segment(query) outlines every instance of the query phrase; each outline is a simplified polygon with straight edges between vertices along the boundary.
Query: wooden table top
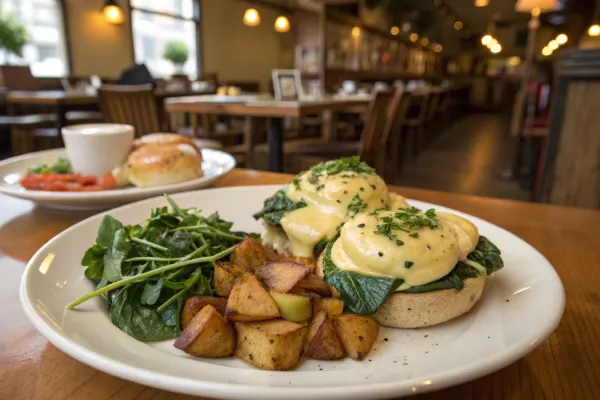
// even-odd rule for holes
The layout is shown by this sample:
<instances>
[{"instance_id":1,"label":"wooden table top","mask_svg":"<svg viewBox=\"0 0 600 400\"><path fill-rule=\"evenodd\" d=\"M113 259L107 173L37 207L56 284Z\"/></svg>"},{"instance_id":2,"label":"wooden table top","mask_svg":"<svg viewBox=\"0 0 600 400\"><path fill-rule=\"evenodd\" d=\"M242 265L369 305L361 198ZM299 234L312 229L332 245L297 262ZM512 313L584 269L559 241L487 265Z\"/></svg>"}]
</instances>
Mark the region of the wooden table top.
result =
<instances>
[{"instance_id":1,"label":"wooden table top","mask_svg":"<svg viewBox=\"0 0 600 400\"><path fill-rule=\"evenodd\" d=\"M457 209L485 219L518 235L542 252L557 269L567 292L566 312L559 327L539 348L516 363L481 379L452 388L420 396L424 399L446 399L451 396L463 399L600 399L600 393L600 269L596 264L600 259L600 211L586 210L395 187L394 190L410 198L431 202ZM29 202L0 196L3 209L0 215L0 319L0 399L51 399L191 399L191 397L169 393L125 381L83 365L56 349L34 330L22 311L18 296L19 281L25 264L38 248L61 231L91 214L83 212L59 212L36 208ZM235 170L216 183L216 187L283 183L290 181L290 176L256 171Z\"/></svg>"},{"instance_id":2,"label":"wooden table top","mask_svg":"<svg viewBox=\"0 0 600 400\"><path fill-rule=\"evenodd\" d=\"M50 105L65 104L69 105L82 104L91 104L96 103L98 99L96 94L89 94L73 91L51 90L45 91L11 91L7 93L6 98L9 103L18 104L37 104ZM189 90L177 90L155 89L155 94L159 99L163 99L171 97L188 96L195 94L202 93Z\"/></svg>"},{"instance_id":3,"label":"wooden table top","mask_svg":"<svg viewBox=\"0 0 600 400\"><path fill-rule=\"evenodd\" d=\"M363 96L359 97L337 98L328 98L298 101L280 101L258 96L254 100L242 95L239 101L229 99L225 101L217 96L192 96L167 99L165 103L166 112L185 112L194 113L267 117L292 117L297 118L307 115L318 114L328 111L345 111L350 108L363 107L369 103L370 97Z\"/></svg>"}]
</instances>

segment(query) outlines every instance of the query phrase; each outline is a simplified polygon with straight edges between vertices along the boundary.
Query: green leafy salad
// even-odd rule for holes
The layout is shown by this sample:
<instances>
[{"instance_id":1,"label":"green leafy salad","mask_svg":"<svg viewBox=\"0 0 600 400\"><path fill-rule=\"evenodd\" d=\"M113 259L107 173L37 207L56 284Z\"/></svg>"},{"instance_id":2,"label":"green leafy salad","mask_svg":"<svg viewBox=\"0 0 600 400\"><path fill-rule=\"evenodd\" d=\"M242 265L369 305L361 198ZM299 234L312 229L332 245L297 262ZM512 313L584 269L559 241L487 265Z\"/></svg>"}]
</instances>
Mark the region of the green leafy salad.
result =
<instances>
[{"instance_id":1,"label":"green leafy salad","mask_svg":"<svg viewBox=\"0 0 600 400\"><path fill-rule=\"evenodd\" d=\"M86 251L81 263L85 268L85 276L96 284L96 290L70 303L67 308L71 309L92 298L102 296L106 299L111 320L122 331L141 341L152 341L176 338L180 335L180 318L182 306L186 298L195 295L211 296L214 290L213 279L213 266L218 261L227 260L236 244L248 237L257 237L257 235L231 231L233 223L222 220L217 213L204 217L196 208L182 209L173 200L166 196L171 208L164 207L153 210L150 217L141 224L127 226L110 216L105 216L98 230L96 243Z\"/></svg>"}]
</instances>

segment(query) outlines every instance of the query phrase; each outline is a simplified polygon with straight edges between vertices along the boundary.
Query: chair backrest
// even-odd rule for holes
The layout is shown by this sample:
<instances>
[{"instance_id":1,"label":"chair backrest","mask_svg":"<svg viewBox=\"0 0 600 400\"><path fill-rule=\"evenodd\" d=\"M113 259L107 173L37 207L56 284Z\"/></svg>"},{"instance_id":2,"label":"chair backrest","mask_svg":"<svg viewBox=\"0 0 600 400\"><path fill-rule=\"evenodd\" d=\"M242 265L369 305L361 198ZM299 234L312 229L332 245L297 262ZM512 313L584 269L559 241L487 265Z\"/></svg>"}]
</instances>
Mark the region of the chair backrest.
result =
<instances>
[{"instance_id":1,"label":"chair backrest","mask_svg":"<svg viewBox=\"0 0 600 400\"><path fill-rule=\"evenodd\" d=\"M29 66L0 66L0 85L5 87L9 90L16 90L33 91L38 90L38 82L32 74Z\"/></svg>"},{"instance_id":2,"label":"chair backrest","mask_svg":"<svg viewBox=\"0 0 600 400\"><path fill-rule=\"evenodd\" d=\"M136 138L148 134L162 131L162 115L156 99L152 85L136 85L132 86L118 85L103 85L98 92L99 102L100 108L107 122L126 124L132 125L135 129Z\"/></svg>"},{"instance_id":3,"label":"chair backrest","mask_svg":"<svg viewBox=\"0 0 600 400\"><path fill-rule=\"evenodd\" d=\"M360 146L359 155L362 160L372 165L377 165L377 154L381 149L381 141L383 136L389 108L394 92L386 91L375 91L365 114L365 123L361 138L361 142Z\"/></svg>"},{"instance_id":4,"label":"chair backrest","mask_svg":"<svg viewBox=\"0 0 600 400\"><path fill-rule=\"evenodd\" d=\"M145 64L134 64L134 65L124 70L121 75L116 84L123 85L144 85L149 84L155 87L156 85L156 80L152 76L149 70Z\"/></svg>"},{"instance_id":5,"label":"chair backrest","mask_svg":"<svg viewBox=\"0 0 600 400\"><path fill-rule=\"evenodd\" d=\"M391 136L396 133L399 134L399 129L405 117L408 108L407 97L404 96L405 91L403 87L397 87L394 92L388 108L388 112L380 142L380 146L386 146L389 142Z\"/></svg>"}]
</instances>

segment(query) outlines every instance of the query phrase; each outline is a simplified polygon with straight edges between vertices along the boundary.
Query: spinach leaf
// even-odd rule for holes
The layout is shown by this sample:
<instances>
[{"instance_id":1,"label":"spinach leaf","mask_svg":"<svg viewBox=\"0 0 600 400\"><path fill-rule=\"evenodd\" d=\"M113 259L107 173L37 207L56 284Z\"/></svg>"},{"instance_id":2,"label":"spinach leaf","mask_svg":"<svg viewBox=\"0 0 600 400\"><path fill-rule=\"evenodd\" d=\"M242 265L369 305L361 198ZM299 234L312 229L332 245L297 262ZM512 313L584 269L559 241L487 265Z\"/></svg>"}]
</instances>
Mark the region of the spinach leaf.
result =
<instances>
[{"instance_id":1,"label":"spinach leaf","mask_svg":"<svg viewBox=\"0 0 600 400\"><path fill-rule=\"evenodd\" d=\"M380 306L385 302L391 293L403 283L402 279L385 278L370 276L338 269L331 259L331 253L332 243L326 247L323 260L324 274L326 283L334 287L340 294L345 304L345 308L352 313L364 315L369 315L375 313Z\"/></svg>"},{"instance_id":2,"label":"spinach leaf","mask_svg":"<svg viewBox=\"0 0 600 400\"><path fill-rule=\"evenodd\" d=\"M153 305L157 302L160 296L163 286L163 280L159 279L155 284L148 282L145 283L144 288L142 292L140 300L142 304Z\"/></svg>"},{"instance_id":3,"label":"spinach leaf","mask_svg":"<svg viewBox=\"0 0 600 400\"><path fill-rule=\"evenodd\" d=\"M185 231L175 231L172 236L168 238L167 243L167 247L172 254L176 257L182 257L192 252L193 250L192 243L193 241L192 236L189 232Z\"/></svg>"},{"instance_id":4,"label":"spinach leaf","mask_svg":"<svg viewBox=\"0 0 600 400\"><path fill-rule=\"evenodd\" d=\"M81 264L82 266L87 267L85 271L85 276L91 280L98 281L102 279L103 275L104 262L103 260L106 250L100 246L95 243L92 247L87 250L82 259Z\"/></svg>"},{"instance_id":5,"label":"spinach leaf","mask_svg":"<svg viewBox=\"0 0 600 400\"><path fill-rule=\"evenodd\" d=\"M490 240L483 236L480 236L476 249L468 255L468 259L476 262L486 268L488 276L489 275L503 268L504 264L501 256L501 252L498 247L493 244Z\"/></svg>"},{"instance_id":6,"label":"spinach leaf","mask_svg":"<svg viewBox=\"0 0 600 400\"><path fill-rule=\"evenodd\" d=\"M103 219L99 228L97 236L96 243L103 248L108 249L113 245L113 240L116 232L123 228L122 223L109 215L106 215Z\"/></svg>"},{"instance_id":7,"label":"spinach leaf","mask_svg":"<svg viewBox=\"0 0 600 400\"><path fill-rule=\"evenodd\" d=\"M282 189L275 193L275 195L265 200L263 209L252 216L257 220L262 218L265 222L272 226L280 226L280 222L285 213L308 206L304 201L296 202L292 201L286 196L286 192Z\"/></svg>"},{"instance_id":8,"label":"spinach leaf","mask_svg":"<svg viewBox=\"0 0 600 400\"><path fill-rule=\"evenodd\" d=\"M401 292L406 293L423 293L441 290L453 289L457 292L461 291L464 287L464 280L471 278L475 278L479 276L478 271L472 267L462 263L458 263L456 267L451 272L451 273L436 281L424 285L414 286Z\"/></svg>"},{"instance_id":9,"label":"spinach leaf","mask_svg":"<svg viewBox=\"0 0 600 400\"><path fill-rule=\"evenodd\" d=\"M131 243L129 240L125 229L121 228L115 233L111 248L105 253L103 260L104 264L103 278L110 282L115 282L121 279L123 275L122 270L122 264L131 249Z\"/></svg>"},{"instance_id":10,"label":"spinach leaf","mask_svg":"<svg viewBox=\"0 0 600 400\"><path fill-rule=\"evenodd\" d=\"M140 294L142 285L136 284L122 288L114 297L109 312L112 322L121 330L131 336L141 341L151 341L166 340L176 338L180 332L178 315L180 306L177 301L162 314L170 313L166 318L162 316L153 308L145 306L140 302Z\"/></svg>"},{"instance_id":11,"label":"spinach leaf","mask_svg":"<svg viewBox=\"0 0 600 400\"><path fill-rule=\"evenodd\" d=\"M162 312L161 317L162 322L168 327L175 328L179 331L180 321L181 309L183 305L183 299L178 299L174 303L170 305L167 309Z\"/></svg>"}]
</instances>

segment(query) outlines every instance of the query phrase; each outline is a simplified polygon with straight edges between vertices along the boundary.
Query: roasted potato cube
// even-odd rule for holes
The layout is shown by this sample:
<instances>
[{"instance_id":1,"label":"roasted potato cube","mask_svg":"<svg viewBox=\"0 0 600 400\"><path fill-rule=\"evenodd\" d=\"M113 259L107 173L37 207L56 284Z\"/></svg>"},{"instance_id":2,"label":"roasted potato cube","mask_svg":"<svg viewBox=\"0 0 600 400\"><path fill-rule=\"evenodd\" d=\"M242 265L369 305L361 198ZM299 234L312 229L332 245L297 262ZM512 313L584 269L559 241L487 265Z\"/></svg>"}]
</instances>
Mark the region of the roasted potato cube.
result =
<instances>
[{"instance_id":1,"label":"roasted potato cube","mask_svg":"<svg viewBox=\"0 0 600 400\"><path fill-rule=\"evenodd\" d=\"M312 273L310 273L305 277L301 280L298 283L295 287L300 289L304 289L308 291L313 292L325 297L331 297L331 292L328 285L323 281L323 279Z\"/></svg>"},{"instance_id":2,"label":"roasted potato cube","mask_svg":"<svg viewBox=\"0 0 600 400\"><path fill-rule=\"evenodd\" d=\"M343 314L344 304L343 300L332 298L318 298L320 299L315 299L313 313L315 316L320 310L324 310L327 313L328 317L334 320L338 318Z\"/></svg>"},{"instance_id":3,"label":"roasted potato cube","mask_svg":"<svg viewBox=\"0 0 600 400\"><path fill-rule=\"evenodd\" d=\"M212 305L220 315L225 315L227 301L226 299L215 297L198 296L194 296L186 299L183 309L181 319L181 323L182 329L185 329L192 318L201 310L207 305Z\"/></svg>"},{"instance_id":4,"label":"roasted potato cube","mask_svg":"<svg viewBox=\"0 0 600 400\"><path fill-rule=\"evenodd\" d=\"M317 260L315 271L315 273L319 278L324 279L323 261L324 253L322 253L320 257ZM339 292L333 286L329 286L329 288L331 292L331 296L337 298L341 297L340 296Z\"/></svg>"},{"instance_id":5,"label":"roasted potato cube","mask_svg":"<svg viewBox=\"0 0 600 400\"><path fill-rule=\"evenodd\" d=\"M364 316L352 314L347 314L340 317L334 321L335 328L346 352L350 357L356 360L362 360L369 352L379 333L380 326L377 320L370 316Z\"/></svg>"},{"instance_id":6,"label":"roasted potato cube","mask_svg":"<svg viewBox=\"0 0 600 400\"><path fill-rule=\"evenodd\" d=\"M214 282L215 290L217 295L223 297L228 297L230 293L236 278L238 278L246 272L230 263L226 262L219 262L215 264L214 273Z\"/></svg>"},{"instance_id":7,"label":"roasted potato cube","mask_svg":"<svg viewBox=\"0 0 600 400\"><path fill-rule=\"evenodd\" d=\"M337 334L332 322L324 310L320 310L315 316L309 326L304 348L303 356L311 358L323 360L331 360L343 358L346 356L343 346Z\"/></svg>"},{"instance_id":8,"label":"roasted potato cube","mask_svg":"<svg viewBox=\"0 0 600 400\"><path fill-rule=\"evenodd\" d=\"M193 356L211 358L217 358L230 356L233 353L235 344L235 333L232 327L216 309L211 305L206 305L192 318L187 326L182 332L181 336L175 341L174 346L179 349Z\"/></svg>"},{"instance_id":9,"label":"roasted potato cube","mask_svg":"<svg viewBox=\"0 0 600 400\"><path fill-rule=\"evenodd\" d=\"M289 261L301 264L308 268L311 272L314 272L316 264L316 262L314 258L302 257L297 257L293 256L290 254L284 254L279 257L279 261Z\"/></svg>"},{"instance_id":10,"label":"roasted potato cube","mask_svg":"<svg viewBox=\"0 0 600 400\"><path fill-rule=\"evenodd\" d=\"M309 269L301 264L289 261L278 261L276 262L270 262L266 263L256 270L256 275L270 288L283 293L289 292L291 289L309 273Z\"/></svg>"},{"instance_id":11,"label":"roasted potato cube","mask_svg":"<svg viewBox=\"0 0 600 400\"><path fill-rule=\"evenodd\" d=\"M306 329L304 326L284 320L271 321L248 323L242 323L238 322L234 325L237 332L237 343L235 352L235 356L260 368L270 370L288 370L295 366L299 360L302 352Z\"/></svg>"},{"instance_id":12,"label":"roasted potato cube","mask_svg":"<svg viewBox=\"0 0 600 400\"><path fill-rule=\"evenodd\" d=\"M231 321L259 321L277 318L280 316L276 303L271 296L257 278L252 274L244 274L236 280L230 294L227 302L226 313L227 319Z\"/></svg>"},{"instance_id":13,"label":"roasted potato cube","mask_svg":"<svg viewBox=\"0 0 600 400\"><path fill-rule=\"evenodd\" d=\"M296 322L302 322L310 319L312 315L313 301L311 297L278 292L272 290L270 293L274 300L279 310L281 317L287 321Z\"/></svg>"},{"instance_id":14,"label":"roasted potato cube","mask_svg":"<svg viewBox=\"0 0 600 400\"><path fill-rule=\"evenodd\" d=\"M259 267L269 260L269 254L261 242L253 238L246 238L235 247L230 257L231 261L234 265L247 271L254 272Z\"/></svg>"}]
</instances>

